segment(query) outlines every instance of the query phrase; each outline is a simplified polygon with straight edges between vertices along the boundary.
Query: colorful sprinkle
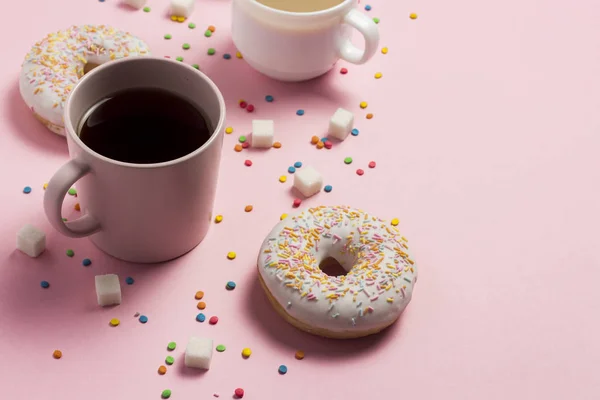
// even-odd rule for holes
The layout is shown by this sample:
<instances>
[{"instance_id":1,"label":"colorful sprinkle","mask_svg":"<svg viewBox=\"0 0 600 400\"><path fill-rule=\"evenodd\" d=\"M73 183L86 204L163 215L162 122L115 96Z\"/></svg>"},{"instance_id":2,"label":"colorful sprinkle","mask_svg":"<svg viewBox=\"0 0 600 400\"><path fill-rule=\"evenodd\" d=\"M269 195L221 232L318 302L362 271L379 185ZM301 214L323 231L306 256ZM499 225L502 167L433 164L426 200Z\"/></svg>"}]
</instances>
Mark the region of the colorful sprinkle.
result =
<instances>
[{"instance_id":1,"label":"colorful sprinkle","mask_svg":"<svg viewBox=\"0 0 600 400\"><path fill-rule=\"evenodd\" d=\"M217 51L213 48L209 48L207 51L207 54L210 55L214 55L216 52Z\"/></svg>"},{"instance_id":2,"label":"colorful sprinkle","mask_svg":"<svg viewBox=\"0 0 600 400\"><path fill-rule=\"evenodd\" d=\"M247 212L251 212L253 210L253 206L251 205L246 205L244 211Z\"/></svg>"},{"instance_id":3,"label":"colorful sprinkle","mask_svg":"<svg viewBox=\"0 0 600 400\"><path fill-rule=\"evenodd\" d=\"M283 375L287 373L287 366L283 365L280 365L278 369L279 374Z\"/></svg>"},{"instance_id":4,"label":"colorful sprinkle","mask_svg":"<svg viewBox=\"0 0 600 400\"><path fill-rule=\"evenodd\" d=\"M206 318L204 314L202 313L198 313L196 317L196 321L200 322L204 322Z\"/></svg>"},{"instance_id":5,"label":"colorful sprinkle","mask_svg":"<svg viewBox=\"0 0 600 400\"><path fill-rule=\"evenodd\" d=\"M341 68L340 71L340 73L345 75L346 74L348 73L348 69L346 68Z\"/></svg>"},{"instance_id":6,"label":"colorful sprinkle","mask_svg":"<svg viewBox=\"0 0 600 400\"><path fill-rule=\"evenodd\" d=\"M229 134L233 133L233 129L232 127L228 127L225 129L225 133L228 134Z\"/></svg>"},{"instance_id":7,"label":"colorful sprinkle","mask_svg":"<svg viewBox=\"0 0 600 400\"><path fill-rule=\"evenodd\" d=\"M344 159L344 163L347 164L351 164L353 160L352 157L347 157L345 158Z\"/></svg>"},{"instance_id":8,"label":"colorful sprinkle","mask_svg":"<svg viewBox=\"0 0 600 400\"><path fill-rule=\"evenodd\" d=\"M393 218L391 221L391 225L393 226L397 226L399 223L399 219L397 218Z\"/></svg>"},{"instance_id":9,"label":"colorful sprinkle","mask_svg":"<svg viewBox=\"0 0 600 400\"><path fill-rule=\"evenodd\" d=\"M112 327L115 327L119 325L120 324L120 320L116 318L114 318L110 320L109 323Z\"/></svg>"},{"instance_id":10,"label":"colorful sprinkle","mask_svg":"<svg viewBox=\"0 0 600 400\"><path fill-rule=\"evenodd\" d=\"M212 316L209 320L209 324L213 325L217 324L219 319L218 318L217 316Z\"/></svg>"},{"instance_id":11,"label":"colorful sprinkle","mask_svg":"<svg viewBox=\"0 0 600 400\"><path fill-rule=\"evenodd\" d=\"M296 113L299 117L300 116L304 115L305 111L302 109L300 109L296 111Z\"/></svg>"},{"instance_id":12,"label":"colorful sprinkle","mask_svg":"<svg viewBox=\"0 0 600 400\"><path fill-rule=\"evenodd\" d=\"M287 177L285 175L281 175L279 178L279 182L284 183L287 181Z\"/></svg>"},{"instance_id":13,"label":"colorful sprinkle","mask_svg":"<svg viewBox=\"0 0 600 400\"><path fill-rule=\"evenodd\" d=\"M303 351L299 350L295 353L295 358L299 360L300 360L304 359L305 355L305 353Z\"/></svg>"},{"instance_id":14,"label":"colorful sprinkle","mask_svg":"<svg viewBox=\"0 0 600 400\"><path fill-rule=\"evenodd\" d=\"M206 303L202 301L201 301L197 303L197 308L200 310L204 310L206 307Z\"/></svg>"},{"instance_id":15,"label":"colorful sprinkle","mask_svg":"<svg viewBox=\"0 0 600 400\"><path fill-rule=\"evenodd\" d=\"M171 356L167 356L165 360L165 363L168 365L173 365L174 361L175 361L173 357Z\"/></svg>"},{"instance_id":16,"label":"colorful sprinkle","mask_svg":"<svg viewBox=\"0 0 600 400\"><path fill-rule=\"evenodd\" d=\"M227 60L231 59L231 55L229 53L225 53L223 56L223 58Z\"/></svg>"},{"instance_id":17,"label":"colorful sprinkle","mask_svg":"<svg viewBox=\"0 0 600 400\"><path fill-rule=\"evenodd\" d=\"M47 281L41 281L40 284L41 287L45 289L50 287L50 283Z\"/></svg>"},{"instance_id":18,"label":"colorful sprinkle","mask_svg":"<svg viewBox=\"0 0 600 400\"><path fill-rule=\"evenodd\" d=\"M295 173L296 169L295 167L291 166L289 166L287 171L289 172L287 173Z\"/></svg>"},{"instance_id":19,"label":"colorful sprinkle","mask_svg":"<svg viewBox=\"0 0 600 400\"><path fill-rule=\"evenodd\" d=\"M368 167L370 168L374 168L376 167L376 163L375 161L371 161L370 163L369 161Z\"/></svg>"},{"instance_id":20,"label":"colorful sprinkle","mask_svg":"<svg viewBox=\"0 0 600 400\"><path fill-rule=\"evenodd\" d=\"M161 376L162 375L166 374L167 370L166 366L162 365L158 368L158 372Z\"/></svg>"},{"instance_id":21,"label":"colorful sprinkle","mask_svg":"<svg viewBox=\"0 0 600 400\"><path fill-rule=\"evenodd\" d=\"M274 101L274 97L271 95L267 95L266 97L265 95L265 100L268 102L272 102Z\"/></svg>"},{"instance_id":22,"label":"colorful sprinkle","mask_svg":"<svg viewBox=\"0 0 600 400\"><path fill-rule=\"evenodd\" d=\"M134 284L135 280L131 277L127 277L125 281L126 281L126 284L130 285Z\"/></svg>"},{"instance_id":23,"label":"colorful sprinkle","mask_svg":"<svg viewBox=\"0 0 600 400\"><path fill-rule=\"evenodd\" d=\"M191 45L190 47L190 44L186 43L185 42L182 46L183 49L186 50L190 49Z\"/></svg>"},{"instance_id":24,"label":"colorful sprinkle","mask_svg":"<svg viewBox=\"0 0 600 400\"><path fill-rule=\"evenodd\" d=\"M86 258L82 260L82 265L86 267L90 266L92 263L92 261L88 258Z\"/></svg>"},{"instance_id":25,"label":"colorful sprinkle","mask_svg":"<svg viewBox=\"0 0 600 400\"><path fill-rule=\"evenodd\" d=\"M226 285L226 289L229 290L234 290L236 287L236 283L232 281L228 281Z\"/></svg>"},{"instance_id":26,"label":"colorful sprinkle","mask_svg":"<svg viewBox=\"0 0 600 400\"><path fill-rule=\"evenodd\" d=\"M249 358L251 356L252 352L250 348L244 348L242 351L242 357L247 358Z\"/></svg>"},{"instance_id":27,"label":"colorful sprinkle","mask_svg":"<svg viewBox=\"0 0 600 400\"><path fill-rule=\"evenodd\" d=\"M140 315L139 318L139 322L143 324L147 323L148 321L148 317L144 315Z\"/></svg>"},{"instance_id":28,"label":"colorful sprinkle","mask_svg":"<svg viewBox=\"0 0 600 400\"><path fill-rule=\"evenodd\" d=\"M324 187L324 191L328 193L332 191L332 187L331 185L327 185Z\"/></svg>"},{"instance_id":29,"label":"colorful sprinkle","mask_svg":"<svg viewBox=\"0 0 600 400\"><path fill-rule=\"evenodd\" d=\"M409 15L410 19L413 19L414 20L418 18L418 15L416 13L412 13Z\"/></svg>"},{"instance_id":30,"label":"colorful sprinkle","mask_svg":"<svg viewBox=\"0 0 600 400\"><path fill-rule=\"evenodd\" d=\"M364 170L361 169L357 169L356 174L360 176L362 176L364 174Z\"/></svg>"},{"instance_id":31,"label":"colorful sprinkle","mask_svg":"<svg viewBox=\"0 0 600 400\"><path fill-rule=\"evenodd\" d=\"M359 130L355 128L351 130L351 134L354 136L358 136L359 134Z\"/></svg>"},{"instance_id":32,"label":"colorful sprinkle","mask_svg":"<svg viewBox=\"0 0 600 400\"><path fill-rule=\"evenodd\" d=\"M59 350L55 350L52 355L54 357L52 358L58 359L62 358L62 352Z\"/></svg>"},{"instance_id":33,"label":"colorful sprinkle","mask_svg":"<svg viewBox=\"0 0 600 400\"><path fill-rule=\"evenodd\" d=\"M287 216L287 214L285 213L280 216L280 220L284 220Z\"/></svg>"},{"instance_id":34,"label":"colorful sprinkle","mask_svg":"<svg viewBox=\"0 0 600 400\"><path fill-rule=\"evenodd\" d=\"M219 223L223 221L223 216L221 215L217 215L215 218L215 223Z\"/></svg>"},{"instance_id":35,"label":"colorful sprinkle","mask_svg":"<svg viewBox=\"0 0 600 400\"><path fill-rule=\"evenodd\" d=\"M219 352L224 352L226 349L225 345L221 344L220 344L216 346L216 350Z\"/></svg>"},{"instance_id":36,"label":"colorful sprinkle","mask_svg":"<svg viewBox=\"0 0 600 400\"><path fill-rule=\"evenodd\" d=\"M168 343L167 348L170 351L172 351L176 349L176 342L172 342L174 341Z\"/></svg>"},{"instance_id":37,"label":"colorful sprinkle","mask_svg":"<svg viewBox=\"0 0 600 400\"><path fill-rule=\"evenodd\" d=\"M172 35L170 34L165 34L164 37L164 39L168 40L172 39Z\"/></svg>"},{"instance_id":38,"label":"colorful sprinkle","mask_svg":"<svg viewBox=\"0 0 600 400\"><path fill-rule=\"evenodd\" d=\"M27 194L31 193L32 189L30 186L26 186L25 188L24 186L23 193Z\"/></svg>"},{"instance_id":39,"label":"colorful sprinkle","mask_svg":"<svg viewBox=\"0 0 600 400\"><path fill-rule=\"evenodd\" d=\"M170 389L166 389L162 391L161 396L163 399L167 399L170 398L172 393Z\"/></svg>"},{"instance_id":40,"label":"colorful sprinkle","mask_svg":"<svg viewBox=\"0 0 600 400\"><path fill-rule=\"evenodd\" d=\"M232 251L233 252L228 252L227 254L227 258L230 260L232 260L236 258L236 253Z\"/></svg>"},{"instance_id":41,"label":"colorful sprinkle","mask_svg":"<svg viewBox=\"0 0 600 400\"><path fill-rule=\"evenodd\" d=\"M369 103L362 101L364 102L362 102L359 104L361 109L363 109L367 108L368 104Z\"/></svg>"},{"instance_id":42,"label":"colorful sprinkle","mask_svg":"<svg viewBox=\"0 0 600 400\"><path fill-rule=\"evenodd\" d=\"M48 186L48 183L44 183L43 185L43 189L46 190Z\"/></svg>"},{"instance_id":43,"label":"colorful sprinkle","mask_svg":"<svg viewBox=\"0 0 600 400\"><path fill-rule=\"evenodd\" d=\"M297 198L295 199L294 199L293 203L293 207L296 208L300 206L302 202L302 200Z\"/></svg>"},{"instance_id":44,"label":"colorful sprinkle","mask_svg":"<svg viewBox=\"0 0 600 400\"><path fill-rule=\"evenodd\" d=\"M251 164L253 164L251 160L245 160L244 163L244 165L249 167L253 165Z\"/></svg>"},{"instance_id":45,"label":"colorful sprinkle","mask_svg":"<svg viewBox=\"0 0 600 400\"><path fill-rule=\"evenodd\" d=\"M243 56L238 50L236 53L236 56L238 59L242 59L243 57Z\"/></svg>"}]
</instances>

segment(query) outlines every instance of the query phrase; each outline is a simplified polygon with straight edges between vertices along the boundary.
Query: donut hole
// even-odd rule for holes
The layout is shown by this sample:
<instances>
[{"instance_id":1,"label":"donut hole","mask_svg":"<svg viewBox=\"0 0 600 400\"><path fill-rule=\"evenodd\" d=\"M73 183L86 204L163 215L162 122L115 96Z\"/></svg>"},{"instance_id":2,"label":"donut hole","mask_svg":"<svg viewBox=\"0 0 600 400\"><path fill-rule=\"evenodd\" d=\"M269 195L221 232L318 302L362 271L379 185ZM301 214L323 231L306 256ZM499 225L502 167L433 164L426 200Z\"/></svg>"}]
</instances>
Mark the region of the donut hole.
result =
<instances>
[{"instance_id":1,"label":"donut hole","mask_svg":"<svg viewBox=\"0 0 600 400\"><path fill-rule=\"evenodd\" d=\"M99 66L99 64L89 62L84 65L84 71L83 69L84 75L88 73L94 69L95 68Z\"/></svg>"},{"instance_id":2,"label":"donut hole","mask_svg":"<svg viewBox=\"0 0 600 400\"><path fill-rule=\"evenodd\" d=\"M323 259L319 265L322 272L329 276L342 276L347 274L348 272L342 265L338 260L333 257L328 257Z\"/></svg>"}]
</instances>

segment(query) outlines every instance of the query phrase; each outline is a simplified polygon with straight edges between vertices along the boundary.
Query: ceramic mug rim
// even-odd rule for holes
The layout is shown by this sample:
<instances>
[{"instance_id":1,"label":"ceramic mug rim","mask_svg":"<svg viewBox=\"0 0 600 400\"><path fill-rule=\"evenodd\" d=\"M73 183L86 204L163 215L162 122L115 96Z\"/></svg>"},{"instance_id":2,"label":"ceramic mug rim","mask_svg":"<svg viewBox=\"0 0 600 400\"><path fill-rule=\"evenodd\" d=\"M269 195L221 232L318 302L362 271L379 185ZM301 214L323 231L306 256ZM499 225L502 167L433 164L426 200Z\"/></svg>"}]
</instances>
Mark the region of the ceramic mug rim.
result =
<instances>
[{"instance_id":1,"label":"ceramic mug rim","mask_svg":"<svg viewBox=\"0 0 600 400\"><path fill-rule=\"evenodd\" d=\"M91 156L104 162L123 167L142 169L151 169L168 167L182 163L199 155L208 149L217 138L224 125L225 117L225 102L222 93L213 81L205 74L186 64L162 57L148 56L134 56L111 61L101 65L95 68L83 76L77 83L75 87L71 92L65 104L64 118L66 134L82 149ZM199 78L205 81L213 91L212 95L216 96L219 104L219 119L210 137L203 145L191 152L181 157L164 162L144 164L124 162L107 157L95 151L82 141L73 126L71 118L71 107L72 100L77 92L85 89L85 83L94 78L94 76L105 69L113 67L118 64L135 61L143 61L143 60L169 63L180 68L185 68L197 74Z\"/></svg>"},{"instance_id":2,"label":"ceramic mug rim","mask_svg":"<svg viewBox=\"0 0 600 400\"><path fill-rule=\"evenodd\" d=\"M294 12L281 10L270 7L263 4L255 0L246 0L251 3L252 3L264 11L271 12L284 16L297 17L315 17L322 16L335 13L342 9L346 7L346 5L354 1L355 0L344 0L336 6L322 10L307 12Z\"/></svg>"}]
</instances>

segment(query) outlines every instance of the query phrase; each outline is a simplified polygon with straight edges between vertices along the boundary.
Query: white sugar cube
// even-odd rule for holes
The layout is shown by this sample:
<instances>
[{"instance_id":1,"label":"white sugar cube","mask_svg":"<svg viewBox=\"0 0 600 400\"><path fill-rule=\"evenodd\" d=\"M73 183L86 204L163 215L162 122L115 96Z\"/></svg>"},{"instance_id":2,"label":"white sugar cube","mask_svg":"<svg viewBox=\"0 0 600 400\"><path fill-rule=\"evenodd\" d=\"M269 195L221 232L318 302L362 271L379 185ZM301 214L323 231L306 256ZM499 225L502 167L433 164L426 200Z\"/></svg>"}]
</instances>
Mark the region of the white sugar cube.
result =
<instances>
[{"instance_id":1,"label":"white sugar cube","mask_svg":"<svg viewBox=\"0 0 600 400\"><path fill-rule=\"evenodd\" d=\"M102 306L116 305L121 303L121 289L119 279L116 274L108 274L106 275L99 275L95 276L95 285L98 303L101 307Z\"/></svg>"},{"instance_id":2,"label":"white sugar cube","mask_svg":"<svg viewBox=\"0 0 600 400\"><path fill-rule=\"evenodd\" d=\"M147 0L123 0L123 3L128 5L136 9L140 9L146 5Z\"/></svg>"},{"instance_id":3,"label":"white sugar cube","mask_svg":"<svg viewBox=\"0 0 600 400\"><path fill-rule=\"evenodd\" d=\"M310 166L297 169L294 175L294 182L293 186L303 195L306 197L312 196L320 191L323 185L323 179L321 175L317 170Z\"/></svg>"},{"instance_id":4,"label":"white sugar cube","mask_svg":"<svg viewBox=\"0 0 600 400\"><path fill-rule=\"evenodd\" d=\"M194 9L195 0L171 0L170 8L171 14L174 16L187 18L190 17Z\"/></svg>"},{"instance_id":5,"label":"white sugar cube","mask_svg":"<svg viewBox=\"0 0 600 400\"><path fill-rule=\"evenodd\" d=\"M252 120L252 147L257 148L272 148L274 141L274 121L270 120Z\"/></svg>"},{"instance_id":6,"label":"white sugar cube","mask_svg":"<svg viewBox=\"0 0 600 400\"><path fill-rule=\"evenodd\" d=\"M27 224L20 229L17 234L17 241L16 245L17 249L29 256L34 258L39 256L45 249L46 241L45 233L31 225Z\"/></svg>"},{"instance_id":7,"label":"white sugar cube","mask_svg":"<svg viewBox=\"0 0 600 400\"><path fill-rule=\"evenodd\" d=\"M346 139L348 135L351 131L353 127L354 119L353 113L342 108L338 108L330 120L329 127L329 135L330 135L342 141Z\"/></svg>"},{"instance_id":8,"label":"white sugar cube","mask_svg":"<svg viewBox=\"0 0 600 400\"><path fill-rule=\"evenodd\" d=\"M213 340L206 338L191 337L188 342L185 352L185 366L192 368L209 369L211 363L213 351Z\"/></svg>"}]
</instances>

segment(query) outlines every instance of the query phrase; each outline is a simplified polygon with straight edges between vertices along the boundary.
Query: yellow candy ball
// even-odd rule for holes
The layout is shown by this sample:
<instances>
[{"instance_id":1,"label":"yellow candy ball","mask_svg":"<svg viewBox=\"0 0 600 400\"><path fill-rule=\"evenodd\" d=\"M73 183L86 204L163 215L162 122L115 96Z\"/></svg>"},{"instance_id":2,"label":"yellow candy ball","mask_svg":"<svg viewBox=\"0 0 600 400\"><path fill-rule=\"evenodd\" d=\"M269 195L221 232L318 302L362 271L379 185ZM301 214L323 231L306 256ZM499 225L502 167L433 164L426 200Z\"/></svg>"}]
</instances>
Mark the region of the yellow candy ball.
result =
<instances>
[{"instance_id":1,"label":"yellow candy ball","mask_svg":"<svg viewBox=\"0 0 600 400\"><path fill-rule=\"evenodd\" d=\"M249 348L244 348L242 351L242 356L245 358L249 358L252 353L251 349Z\"/></svg>"},{"instance_id":2,"label":"yellow candy ball","mask_svg":"<svg viewBox=\"0 0 600 400\"><path fill-rule=\"evenodd\" d=\"M393 226L397 226L399 224L399 220L398 218L394 218L393 220L392 218L391 225Z\"/></svg>"},{"instance_id":3,"label":"yellow candy ball","mask_svg":"<svg viewBox=\"0 0 600 400\"><path fill-rule=\"evenodd\" d=\"M227 134L231 134L233 132L233 128L232 127L228 127L225 129L225 133Z\"/></svg>"},{"instance_id":4,"label":"yellow candy ball","mask_svg":"<svg viewBox=\"0 0 600 400\"><path fill-rule=\"evenodd\" d=\"M382 54L386 54L388 53L388 49L387 47L383 47L381 50Z\"/></svg>"},{"instance_id":5,"label":"yellow candy ball","mask_svg":"<svg viewBox=\"0 0 600 400\"><path fill-rule=\"evenodd\" d=\"M279 181L282 183L286 182L287 181L287 177L284 175L283 175L279 177Z\"/></svg>"},{"instance_id":6,"label":"yellow candy ball","mask_svg":"<svg viewBox=\"0 0 600 400\"><path fill-rule=\"evenodd\" d=\"M284 220L287 216L288 215L284 213L284 215L283 213L280 217L280 220Z\"/></svg>"},{"instance_id":7,"label":"yellow candy ball","mask_svg":"<svg viewBox=\"0 0 600 400\"><path fill-rule=\"evenodd\" d=\"M110 320L110 325L115 327L119 325L120 324L120 320L116 318L114 318Z\"/></svg>"},{"instance_id":8,"label":"yellow candy ball","mask_svg":"<svg viewBox=\"0 0 600 400\"><path fill-rule=\"evenodd\" d=\"M223 218L223 216L221 215L217 215L215 218L215 223L219 223L222 222Z\"/></svg>"},{"instance_id":9,"label":"yellow candy ball","mask_svg":"<svg viewBox=\"0 0 600 400\"><path fill-rule=\"evenodd\" d=\"M235 259L236 257L236 253L234 252L230 252L227 254L227 258L231 260Z\"/></svg>"},{"instance_id":10,"label":"yellow candy ball","mask_svg":"<svg viewBox=\"0 0 600 400\"><path fill-rule=\"evenodd\" d=\"M360 103L360 108L364 109L367 108L368 104L368 103L363 101L363 102Z\"/></svg>"},{"instance_id":11,"label":"yellow candy ball","mask_svg":"<svg viewBox=\"0 0 600 400\"><path fill-rule=\"evenodd\" d=\"M417 17L418 17L416 13L412 13L409 15L410 19L414 19L413 20L417 19Z\"/></svg>"},{"instance_id":12,"label":"yellow candy ball","mask_svg":"<svg viewBox=\"0 0 600 400\"><path fill-rule=\"evenodd\" d=\"M378 72L374 75L375 79L380 79L382 77L382 73Z\"/></svg>"}]
</instances>

